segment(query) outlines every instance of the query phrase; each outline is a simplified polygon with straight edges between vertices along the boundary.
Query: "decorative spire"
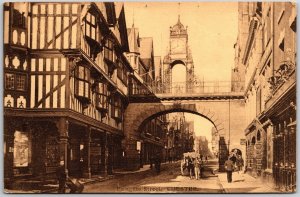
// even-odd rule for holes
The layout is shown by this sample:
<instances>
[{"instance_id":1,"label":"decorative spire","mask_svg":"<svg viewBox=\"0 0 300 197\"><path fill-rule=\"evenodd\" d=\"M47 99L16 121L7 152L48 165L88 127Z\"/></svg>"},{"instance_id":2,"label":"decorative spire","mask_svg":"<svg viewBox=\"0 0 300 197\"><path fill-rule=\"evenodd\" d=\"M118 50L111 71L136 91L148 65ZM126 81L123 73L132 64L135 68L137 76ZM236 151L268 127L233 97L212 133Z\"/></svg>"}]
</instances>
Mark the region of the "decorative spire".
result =
<instances>
[{"instance_id":1,"label":"decorative spire","mask_svg":"<svg viewBox=\"0 0 300 197\"><path fill-rule=\"evenodd\" d=\"M178 16L178 22L176 23L180 23L180 13Z\"/></svg>"},{"instance_id":2,"label":"decorative spire","mask_svg":"<svg viewBox=\"0 0 300 197\"><path fill-rule=\"evenodd\" d=\"M134 7L133 10L133 16L132 29L134 26Z\"/></svg>"}]
</instances>

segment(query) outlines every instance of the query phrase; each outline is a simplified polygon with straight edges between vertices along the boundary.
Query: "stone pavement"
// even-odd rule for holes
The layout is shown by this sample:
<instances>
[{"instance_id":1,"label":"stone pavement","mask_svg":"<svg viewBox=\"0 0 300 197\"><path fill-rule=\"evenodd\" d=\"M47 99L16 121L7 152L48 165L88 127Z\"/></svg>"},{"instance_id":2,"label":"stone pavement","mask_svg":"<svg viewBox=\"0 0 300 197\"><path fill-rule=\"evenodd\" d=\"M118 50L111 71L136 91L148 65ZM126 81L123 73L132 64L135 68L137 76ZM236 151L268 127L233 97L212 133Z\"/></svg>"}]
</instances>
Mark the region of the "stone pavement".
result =
<instances>
[{"instance_id":1,"label":"stone pavement","mask_svg":"<svg viewBox=\"0 0 300 197\"><path fill-rule=\"evenodd\" d=\"M25 187L22 188L17 186L12 189L4 189L5 194L6 193L56 193L58 190L58 185L57 180L52 179L54 180L47 180L47 182L43 183L42 181L30 180L24 180L24 185L31 185L24 188ZM149 165L144 165L143 167L138 170L134 171L130 171L119 169L114 171L114 175L109 175L105 177L103 176L98 176L96 175L91 177L90 179L82 178L79 179L79 182L85 185L93 184L99 182L108 181L106 180L112 179L120 175L132 174L145 172L151 169ZM38 184L33 184L30 182L38 182ZM162 163L162 165L168 164L166 163ZM21 183L17 185L23 185ZM67 194L68 192L68 188L66 192ZM49 183L49 182L53 182L54 183Z\"/></svg>"},{"instance_id":2,"label":"stone pavement","mask_svg":"<svg viewBox=\"0 0 300 197\"><path fill-rule=\"evenodd\" d=\"M263 184L260 180L253 177L247 174L240 173L234 172L232 177L232 183L228 183L227 180L227 174L225 173L218 173L218 177L221 185L223 188L225 193L276 193L280 192L273 189L265 184Z\"/></svg>"}]
</instances>

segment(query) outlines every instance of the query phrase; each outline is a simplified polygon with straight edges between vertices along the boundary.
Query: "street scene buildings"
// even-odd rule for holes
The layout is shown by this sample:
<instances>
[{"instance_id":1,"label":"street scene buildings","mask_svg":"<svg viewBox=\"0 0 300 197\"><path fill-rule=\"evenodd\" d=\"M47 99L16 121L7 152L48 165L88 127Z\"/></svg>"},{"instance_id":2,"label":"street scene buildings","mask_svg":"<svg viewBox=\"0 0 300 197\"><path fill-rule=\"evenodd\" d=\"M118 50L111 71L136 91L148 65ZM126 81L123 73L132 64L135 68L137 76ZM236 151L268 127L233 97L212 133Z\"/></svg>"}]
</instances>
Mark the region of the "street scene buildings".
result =
<instances>
[{"instance_id":1,"label":"street scene buildings","mask_svg":"<svg viewBox=\"0 0 300 197\"><path fill-rule=\"evenodd\" d=\"M218 3L171 3L73 2L64 3L50 2L8 2L3 5L4 29L3 61L4 153L4 191L10 193L58 193L65 193L70 177L78 181L77 185L84 185L83 193L121 192L144 193L230 193L296 192L296 23L296 4L289 2L234 2L226 4ZM194 19L183 20L185 6L189 10L204 8L211 9L229 8L236 13L236 40L231 43L232 48L225 48L220 40L216 43L224 52L232 50L232 65L223 65L214 70L214 61L199 65L198 60L209 55L192 49L197 41L207 39L194 34L195 28L187 27ZM173 9L176 20L156 21L156 6L166 6ZM134 22L151 9L155 23L159 24L159 28L153 29L145 36L143 28L152 25L149 17L139 26ZM188 163L192 160L199 163L201 173L200 180L195 180L193 167ZM209 49L214 47L212 42L210 46L202 46L217 59L223 56ZM227 182L227 171L233 171L233 183ZM191 116L200 118L210 123L206 132L204 124ZM158 40L153 35L158 32L168 32ZM209 71L207 76L198 73L200 67ZM206 28L200 21L196 24L204 32ZM233 169L229 170L228 160L232 161ZM158 45L167 47L167 51L159 49ZM215 32L207 28L210 35L214 36ZM218 33L214 40L220 39ZM221 61L215 64L225 64Z\"/></svg>"}]
</instances>

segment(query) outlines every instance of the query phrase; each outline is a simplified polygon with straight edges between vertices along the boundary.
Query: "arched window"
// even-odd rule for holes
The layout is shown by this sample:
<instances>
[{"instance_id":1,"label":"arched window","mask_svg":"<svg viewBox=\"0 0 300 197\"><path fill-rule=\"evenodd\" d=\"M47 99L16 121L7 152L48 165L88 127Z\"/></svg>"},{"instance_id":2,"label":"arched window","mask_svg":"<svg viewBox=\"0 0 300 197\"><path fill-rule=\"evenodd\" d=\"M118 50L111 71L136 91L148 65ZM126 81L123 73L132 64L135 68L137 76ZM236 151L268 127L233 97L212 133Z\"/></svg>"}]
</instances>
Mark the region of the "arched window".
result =
<instances>
[{"instance_id":1,"label":"arched window","mask_svg":"<svg viewBox=\"0 0 300 197\"><path fill-rule=\"evenodd\" d=\"M253 138L252 136L251 145L255 145L256 144L256 140L254 136Z\"/></svg>"},{"instance_id":2,"label":"arched window","mask_svg":"<svg viewBox=\"0 0 300 197\"><path fill-rule=\"evenodd\" d=\"M260 141L261 139L261 134L259 130L257 133L257 141Z\"/></svg>"}]
</instances>

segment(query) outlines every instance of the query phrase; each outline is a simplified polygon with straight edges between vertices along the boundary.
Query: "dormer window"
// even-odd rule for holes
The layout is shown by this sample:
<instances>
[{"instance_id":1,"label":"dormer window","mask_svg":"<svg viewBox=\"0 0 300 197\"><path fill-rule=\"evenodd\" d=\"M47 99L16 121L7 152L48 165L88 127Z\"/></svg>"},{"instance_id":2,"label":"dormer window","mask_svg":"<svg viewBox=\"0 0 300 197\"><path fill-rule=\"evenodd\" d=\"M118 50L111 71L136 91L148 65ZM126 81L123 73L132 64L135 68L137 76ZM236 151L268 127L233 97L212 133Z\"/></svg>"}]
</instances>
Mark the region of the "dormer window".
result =
<instances>
[{"instance_id":1,"label":"dormer window","mask_svg":"<svg viewBox=\"0 0 300 197\"><path fill-rule=\"evenodd\" d=\"M86 104L90 103L90 69L82 65L78 65L75 69L75 96L82 102Z\"/></svg>"},{"instance_id":2,"label":"dormer window","mask_svg":"<svg viewBox=\"0 0 300 197\"><path fill-rule=\"evenodd\" d=\"M96 17L89 12L88 12L86 16L84 22L85 20L85 36L86 36L94 40L97 40L96 30L97 28L96 21Z\"/></svg>"},{"instance_id":3,"label":"dormer window","mask_svg":"<svg viewBox=\"0 0 300 197\"><path fill-rule=\"evenodd\" d=\"M99 39L101 36L98 25L97 24L96 16L89 12L88 12L85 18L84 17L84 22L85 26L84 27L85 39L89 45L90 47L89 55L94 61L100 51L102 51L102 47L99 41Z\"/></svg>"}]
</instances>

